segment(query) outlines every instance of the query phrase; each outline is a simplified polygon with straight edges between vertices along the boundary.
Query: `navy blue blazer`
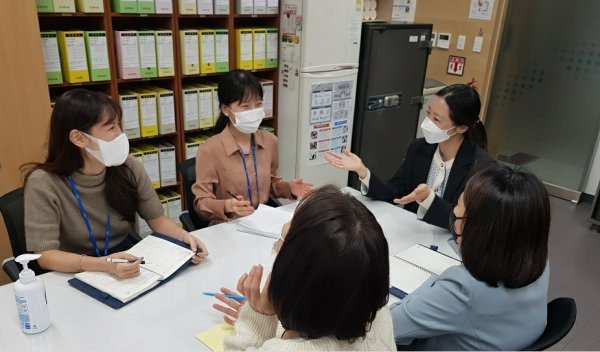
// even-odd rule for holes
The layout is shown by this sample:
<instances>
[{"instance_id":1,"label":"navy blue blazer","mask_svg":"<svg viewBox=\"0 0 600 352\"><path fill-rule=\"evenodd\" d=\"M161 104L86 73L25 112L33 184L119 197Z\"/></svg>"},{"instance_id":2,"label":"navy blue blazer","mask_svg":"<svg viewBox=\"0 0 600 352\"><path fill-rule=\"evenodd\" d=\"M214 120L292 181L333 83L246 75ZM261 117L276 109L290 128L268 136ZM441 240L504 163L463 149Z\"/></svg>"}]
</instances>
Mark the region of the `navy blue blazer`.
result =
<instances>
[{"instance_id":1,"label":"navy blue blazer","mask_svg":"<svg viewBox=\"0 0 600 352\"><path fill-rule=\"evenodd\" d=\"M427 144L423 137L411 143L408 148L404 161L401 167L389 181L384 182L372 173L370 179L367 196L374 199L391 202L396 198L400 198L409 194L420 184L426 183L432 160L438 144ZM493 160L487 152L469 140L465 139L459 149L451 168L443 197L436 196L431 206L422 220L428 223L445 228L449 227L449 214L463 191L469 176L474 167L486 164ZM403 206L407 210L416 213L419 205L415 202Z\"/></svg>"}]
</instances>

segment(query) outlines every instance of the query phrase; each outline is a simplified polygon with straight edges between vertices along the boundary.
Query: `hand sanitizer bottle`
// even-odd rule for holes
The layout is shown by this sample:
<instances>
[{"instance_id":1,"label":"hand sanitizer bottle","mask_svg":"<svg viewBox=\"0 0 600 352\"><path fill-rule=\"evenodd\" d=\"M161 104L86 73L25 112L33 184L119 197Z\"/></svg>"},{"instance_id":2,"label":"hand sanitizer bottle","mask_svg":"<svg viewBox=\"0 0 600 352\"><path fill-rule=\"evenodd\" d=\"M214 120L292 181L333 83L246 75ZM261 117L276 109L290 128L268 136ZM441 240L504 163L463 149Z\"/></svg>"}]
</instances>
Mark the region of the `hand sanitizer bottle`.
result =
<instances>
[{"instance_id":1,"label":"hand sanitizer bottle","mask_svg":"<svg viewBox=\"0 0 600 352\"><path fill-rule=\"evenodd\" d=\"M14 291L17 309L19 315L21 330L27 334L33 334L45 331L51 324L48 308L45 287L43 280L35 276L35 272L27 267L29 261L38 259L41 255L37 254L23 254L14 259L23 266L23 270L20 272L18 281L14 283Z\"/></svg>"}]
</instances>

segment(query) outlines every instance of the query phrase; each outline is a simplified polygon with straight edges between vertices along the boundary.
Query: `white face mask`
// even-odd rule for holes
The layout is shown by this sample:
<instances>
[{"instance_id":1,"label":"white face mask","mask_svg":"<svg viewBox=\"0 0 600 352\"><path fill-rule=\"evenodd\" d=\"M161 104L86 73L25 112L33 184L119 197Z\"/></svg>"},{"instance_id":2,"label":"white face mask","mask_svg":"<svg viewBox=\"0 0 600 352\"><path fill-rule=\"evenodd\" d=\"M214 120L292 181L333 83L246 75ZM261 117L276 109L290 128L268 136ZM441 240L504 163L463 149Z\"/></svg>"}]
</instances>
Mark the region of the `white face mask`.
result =
<instances>
[{"instance_id":1,"label":"white face mask","mask_svg":"<svg viewBox=\"0 0 600 352\"><path fill-rule=\"evenodd\" d=\"M447 140L456 133L449 135L446 133L450 130L456 128L456 126L446 130L441 129L433 122L429 116L427 116L421 125L421 128L424 136L427 143L431 144L435 144L443 142Z\"/></svg>"},{"instance_id":2,"label":"white face mask","mask_svg":"<svg viewBox=\"0 0 600 352\"><path fill-rule=\"evenodd\" d=\"M264 107L253 109L245 111L237 112L232 112L230 108L230 110L234 115L236 123L232 122L233 126L239 131L246 134L251 134L256 132L262 121L265 116Z\"/></svg>"},{"instance_id":3,"label":"white face mask","mask_svg":"<svg viewBox=\"0 0 600 352\"><path fill-rule=\"evenodd\" d=\"M127 136L123 133L112 140L108 142L97 138L82 132L86 136L96 143L98 146L99 150L94 150L87 147L85 148L90 154L107 167L120 165L124 163L128 156L129 152L129 142Z\"/></svg>"}]
</instances>

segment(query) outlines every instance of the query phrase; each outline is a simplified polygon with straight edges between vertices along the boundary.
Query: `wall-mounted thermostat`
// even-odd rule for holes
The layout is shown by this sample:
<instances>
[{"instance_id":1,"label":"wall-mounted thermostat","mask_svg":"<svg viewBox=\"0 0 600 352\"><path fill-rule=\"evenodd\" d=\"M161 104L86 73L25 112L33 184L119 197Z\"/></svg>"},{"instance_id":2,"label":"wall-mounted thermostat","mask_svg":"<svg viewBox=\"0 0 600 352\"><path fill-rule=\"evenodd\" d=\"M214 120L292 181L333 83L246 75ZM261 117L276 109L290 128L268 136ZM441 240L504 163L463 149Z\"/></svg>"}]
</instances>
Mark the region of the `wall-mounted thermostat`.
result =
<instances>
[{"instance_id":1,"label":"wall-mounted thermostat","mask_svg":"<svg viewBox=\"0 0 600 352\"><path fill-rule=\"evenodd\" d=\"M449 33L439 33L438 35L437 42L437 46L438 48L449 49L450 45L451 38L451 34Z\"/></svg>"}]
</instances>

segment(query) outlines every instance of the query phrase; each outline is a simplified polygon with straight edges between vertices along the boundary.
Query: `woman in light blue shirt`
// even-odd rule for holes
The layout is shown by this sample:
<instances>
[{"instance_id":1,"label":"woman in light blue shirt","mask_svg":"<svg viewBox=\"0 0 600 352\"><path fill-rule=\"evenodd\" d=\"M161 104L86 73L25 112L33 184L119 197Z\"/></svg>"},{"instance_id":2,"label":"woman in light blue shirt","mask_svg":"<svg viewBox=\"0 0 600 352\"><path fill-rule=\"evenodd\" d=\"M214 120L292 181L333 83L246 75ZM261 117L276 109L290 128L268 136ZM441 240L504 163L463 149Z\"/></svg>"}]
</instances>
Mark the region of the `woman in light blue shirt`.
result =
<instances>
[{"instance_id":1,"label":"woman in light blue shirt","mask_svg":"<svg viewBox=\"0 0 600 352\"><path fill-rule=\"evenodd\" d=\"M396 343L409 349L430 350L517 350L525 348L537 340L546 327L549 272L547 261L550 218L550 209L548 196L545 187L533 174L494 164L480 170L471 177L450 216L450 230L462 256L462 265L451 267L437 277L433 277L391 309L392 313Z\"/></svg>"}]
</instances>

